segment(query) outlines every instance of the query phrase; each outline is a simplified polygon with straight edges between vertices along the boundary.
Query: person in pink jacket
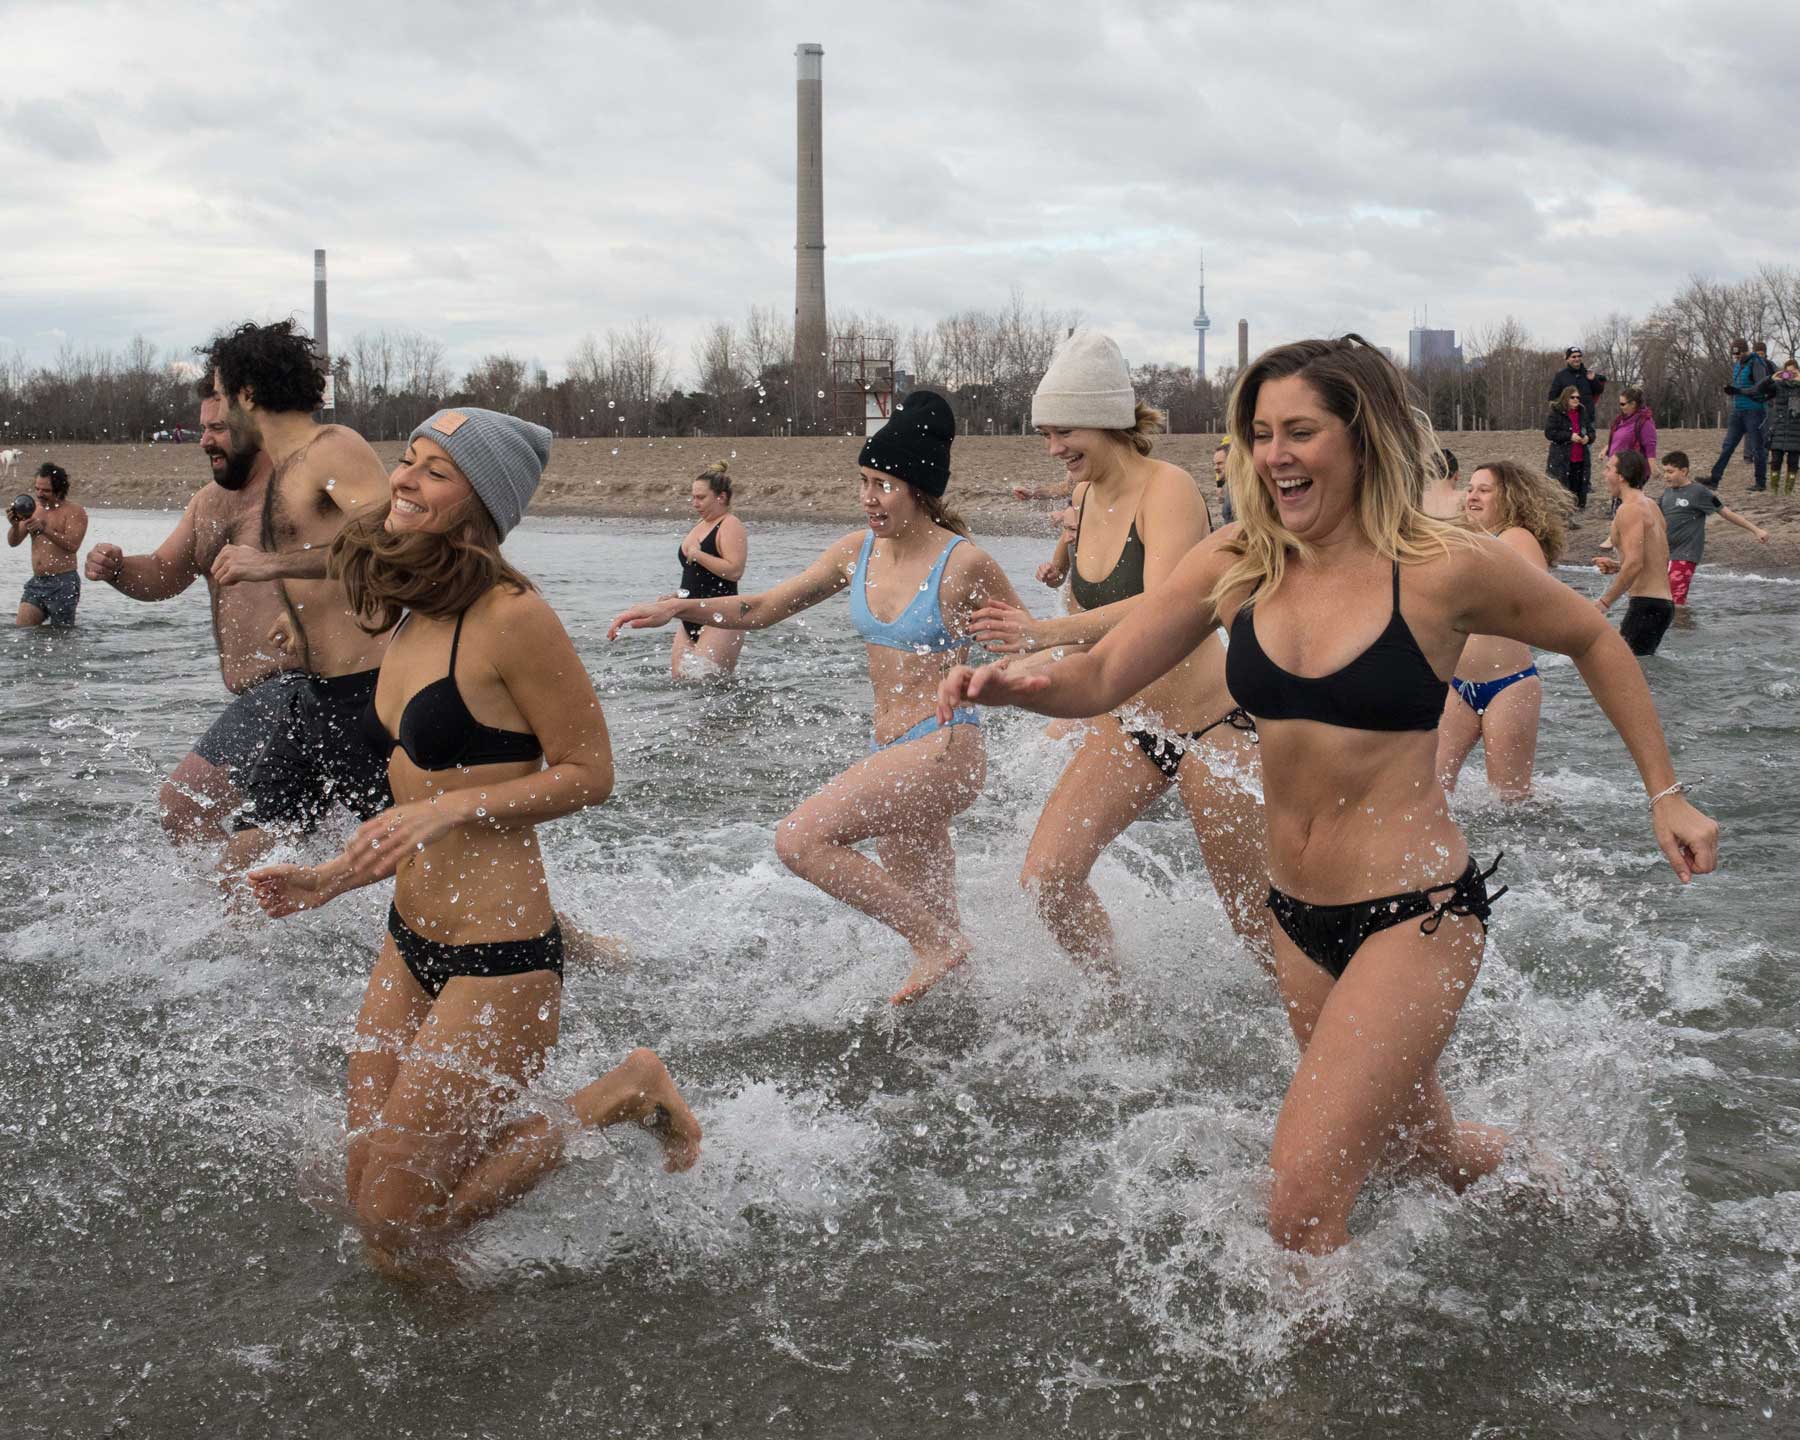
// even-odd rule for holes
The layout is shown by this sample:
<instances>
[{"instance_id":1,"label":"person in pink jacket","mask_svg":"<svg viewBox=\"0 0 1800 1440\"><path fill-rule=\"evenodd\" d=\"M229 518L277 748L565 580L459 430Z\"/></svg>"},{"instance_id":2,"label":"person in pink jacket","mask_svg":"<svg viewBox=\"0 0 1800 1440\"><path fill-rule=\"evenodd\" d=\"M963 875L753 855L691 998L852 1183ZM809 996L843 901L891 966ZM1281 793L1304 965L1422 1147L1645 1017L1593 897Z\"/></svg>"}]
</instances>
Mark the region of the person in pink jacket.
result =
<instances>
[{"instance_id":1,"label":"person in pink jacket","mask_svg":"<svg viewBox=\"0 0 1800 1440\"><path fill-rule=\"evenodd\" d=\"M1652 409L1644 403L1642 388L1628 385L1620 390L1618 414L1611 424L1607 456L1633 451L1643 454L1653 473L1657 454L1657 432Z\"/></svg>"}]
</instances>

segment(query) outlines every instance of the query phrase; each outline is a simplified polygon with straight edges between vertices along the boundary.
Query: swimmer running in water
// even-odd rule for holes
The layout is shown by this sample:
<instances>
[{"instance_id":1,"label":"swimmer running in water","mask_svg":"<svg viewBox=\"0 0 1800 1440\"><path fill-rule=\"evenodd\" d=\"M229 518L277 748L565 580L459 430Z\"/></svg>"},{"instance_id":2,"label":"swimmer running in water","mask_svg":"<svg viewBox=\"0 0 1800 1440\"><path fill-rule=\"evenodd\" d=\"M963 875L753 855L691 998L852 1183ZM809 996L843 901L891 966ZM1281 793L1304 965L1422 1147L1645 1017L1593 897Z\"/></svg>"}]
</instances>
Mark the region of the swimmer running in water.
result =
<instances>
[{"instance_id":1,"label":"swimmer running in water","mask_svg":"<svg viewBox=\"0 0 1800 1440\"><path fill-rule=\"evenodd\" d=\"M709 466L691 483L691 504L697 520L679 546L681 571L679 597L711 601L736 595L747 565L748 543L744 525L731 511L733 486L727 462L721 461ZM744 639L743 631L685 622L677 628L670 658L673 679L713 678L734 673Z\"/></svg>"},{"instance_id":2,"label":"swimmer running in water","mask_svg":"<svg viewBox=\"0 0 1800 1440\"><path fill-rule=\"evenodd\" d=\"M1531 791L1543 687L1529 646L1499 635L1471 635L1458 661L1439 727L1438 776L1446 791L1453 791L1462 766L1477 743L1482 745L1490 788L1503 800L1520 801ZM1468 522L1519 554L1531 567L1548 573L1564 552L1572 500L1547 477L1508 460L1483 463L1470 477L1465 503Z\"/></svg>"},{"instance_id":3,"label":"swimmer running in water","mask_svg":"<svg viewBox=\"0 0 1800 1440\"><path fill-rule=\"evenodd\" d=\"M1101 853L1172 786L1177 788L1230 923L1266 961L1269 946L1262 888L1266 870L1254 725L1226 688L1224 647L1208 635L1181 662L1109 714L1092 721L1046 804L1030 843L1021 880L1034 896L1045 924L1077 962L1107 976L1117 972L1111 919L1088 878ZM1144 606L1146 592L1163 582L1210 527L1205 500L1190 474L1149 454L1161 416L1137 403L1125 359L1110 337L1079 331L1060 347L1033 399L1033 422L1073 481L1077 521L1071 569L1072 614L1040 621L1007 606L989 606L975 616L973 634L1001 653L1064 651L1093 644Z\"/></svg>"},{"instance_id":4,"label":"swimmer running in water","mask_svg":"<svg viewBox=\"0 0 1800 1440\"><path fill-rule=\"evenodd\" d=\"M347 1194L370 1243L383 1255L456 1232L516 1201L559 1163L571 1126L543 1115L503 1124L504 1111L538 1074L559 1033L564 937L551 903L534 827L609 798L614 773L606 722L590 681L555 612L499 550L536 488L550 450L550 431L510 416L473 408L438 412L414 431L390 482L390 504L348 523L331 548L331 569L371 634L393 634L364 723L389 760L395 804L363 825L340 856L316 868L272 865L249 876L259 901L271 916L286 915L392 876L396 883L384 940L366 990L349 1065ZM590 1129L633 1121L657 1133L670 1170L686 1169L698 1158L702 1130L656 1055L644 1048L567 1099L573 1123Z\"/></svg>"},{"instance_id":5,"label":"swimmer running in water","mask_svg":"<svg viewBox=\"0 0 1800 1440\"><path fill-rule=\"evenodd\" d=\"M954 670L940 688L940 715L969 704L1013 704L1045 714L1082 715L1117 704L1178 664L1216 626L1229 628L1228 681L1261 733L1277 977L1302 1054L1274 1131L1268 1225L1274 1240L1292 1250L1323 1254L1346 1244L1352 1207L1378 1165L1424 1171L1460 1192L1497 1166L1508 1138L1495 1127L1455 1121L1438 1075L1438 1060L1478 974L1493 899L1435 779L1437 729L1452 669L1470 634L1498 635L1569 655L1630 750L1648 792L1648 817L1661 851L1682 882L1716 868L1718 827L1683 798L1641 669L1593 605L1492 538L1430 519L1419 506L1432 447L1394 364L1359 337L1293 343L1264 353L1241 377L1233 397L1234 490L1241 523L1198 544L1147 602L1090 651L1022 676L1003 664Z\"/></svg>"},{"instance_id":6,"label":"swimmer running in water","mask_svg":"<svg viewBox=\"0 0 1800 1440\"><path fill-rule=\"evenodd\" d=\"M683 620L743 630L767 629L851 587L851 620L865 640L874 704L869 753L779 822L776 853L794 873L898 932L913 949L914 966L892 1003L915 1001L966 960L970 950L958 913L950 822L973 803L985 782L986 756L978 716L971 707L935 714L938 681L967 651L972 613L995 600L1016 606L1019 599L997 562L968 539L963 521L944 505L955 428L953 412L942 396L921 389L907 396L884 426L866 441L859 457L861 501L869 526L837 540L806 570L765 592L721 602L671 598L632 607L613 620L608 636ZM852 848L874 840L878 862Z\"/></svg>"}]
</instances>

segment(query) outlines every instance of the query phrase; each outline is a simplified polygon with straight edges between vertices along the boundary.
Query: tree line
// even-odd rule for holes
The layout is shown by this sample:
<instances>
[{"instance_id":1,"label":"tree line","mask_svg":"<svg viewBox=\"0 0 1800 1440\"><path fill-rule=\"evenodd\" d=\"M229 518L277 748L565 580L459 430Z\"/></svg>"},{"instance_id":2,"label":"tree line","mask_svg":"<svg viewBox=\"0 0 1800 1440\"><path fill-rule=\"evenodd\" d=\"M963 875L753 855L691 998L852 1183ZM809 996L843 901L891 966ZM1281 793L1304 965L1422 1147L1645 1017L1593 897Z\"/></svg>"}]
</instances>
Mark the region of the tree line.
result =
<instances>
[{"instance_id":1,"label":"tree line","mask_svg":"<svg viewBox=\"0 0 1800 1440\"><path fill-rule=\"evenodd\" d=\"M863 428L857 377L893 371L905 386L934 388L950 398L962 433L1017 434L1030 429L1030 399L1058 341L1082 319L1078 312L1033 307L1017 289L999 308L962 310L931 325L902 327L876 312L831 315L832 354L795 369L791 322L774 307L751 306L741 322L715 321L694 341L679 384L675 357L663 331L649 319L580 340L555 381L544 368L508 352L486 354L460 376L451 369L443 343L419 331L385 329L357 334L331 359L336 418L375 440L397 439L445 404L480 406L526 416L565 436L833 434ZM1675 297L1639 318L1615 312L1582 328L1586 364L1610 377L1606 414L1622 385L1638 385L1664 425L1722 425L1732 339L1766 339L1776 363L1800 349L1800 270L1771 266L1740 282L1693 277ZM141 441L194 421L197 354L166 355L140 336L118 353L64 345L48 366L0 357L0 442ZM1535 429L1543 422L1549 378L1563 365L1561 346L1542 344L1511 316L1464 337L1465 364L1433 364L1412 375L1420 403L1440 429ZM1199 377L1193 367L1145 363L1132 372L1140 399L1168 413L1171 429L1185 434L1222 432L1235 364Z\"/></svg>"}]
</instances>

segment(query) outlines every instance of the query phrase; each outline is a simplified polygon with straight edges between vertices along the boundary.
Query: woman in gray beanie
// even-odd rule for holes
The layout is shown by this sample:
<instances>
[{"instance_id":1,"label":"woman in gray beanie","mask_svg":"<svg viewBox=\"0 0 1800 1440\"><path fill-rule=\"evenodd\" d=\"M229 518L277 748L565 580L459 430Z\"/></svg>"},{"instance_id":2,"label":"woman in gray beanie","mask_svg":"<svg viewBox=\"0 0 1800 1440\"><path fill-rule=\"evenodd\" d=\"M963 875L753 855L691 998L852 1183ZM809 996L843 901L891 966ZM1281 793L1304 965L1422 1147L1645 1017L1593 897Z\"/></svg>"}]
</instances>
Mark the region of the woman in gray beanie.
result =
<instances>
[{"instance_id":1,"label":"woman in gray beanie","mask_svg":"<svg viewBox=\"0 0 1800 1440\"><path fill-rule=\"evenodd\" d=\"M351 889L395 877L386 935L366 990L349 1067L347 1192L357 1220L376 1249L388 1254L452 1234L515 1201L558 1163L570 1128L636 1122L659 1132L669 1169L686 1169L698 1157L700 1129L657 1056L643 1049L557 1106L505 1125L501 1116L531 1083L558 1037L564 938L547 887L535 826L607 800L614 782L606 723L591 682L555 612L499 551L536 489L549 454L550 432L518 418L468 407L438 412L415 430L390 481L388 507L347 524L332 548L331 564L364 628L375 634L396 627L365 722L388 761L396 804L361 827L340 856L317 867L273 865L250 875L259 902L272 917L316 907Z\"/></svg>"},{"instance_id":2,"label":"woman in gray beanie","mask_svg":"<svg viewBox=\"0 0 1800 1440\"><path fill-rule=\"evenodd\" d=\"M960 925L949 822L973 804L985 781L985 749L974 709L957 711L941 724L936 714L937 685L969 650L969 616L991 602L1020 603L1000 565L972 542L961 519L944 504L956 423L948 403L931 391L913 391L861 449L859 495L868 525L837 540L805 571L760 594L710 600L675 597L632 607L613 620L608 635L680 621L739 630L764 629L851 588L851 621L865 640L874 706L867 753L778 824L776 853L789 868L829 894L896 930L910 945L915 961L906 981L890 998L897 1005L918 999L967 958L970 947ZM858 853L853 846L873 839L879 860Z\"/></svg>"},{"instance_id":3,"label":"woman in gray beanie","mask_svg":"<svg viewBox=\"0 0 1800 1440\"><path fill-rule=\"evenodd\" d=\"M1082 744L1053 790L1033 835L1021 877L1053 935L1083 965L1109 975L1116 972L1111 920L1088 878L1102 851L1172 786L1178 789L1229 921L1262 959L1270 953L1262 891L1266 884L1259 764L1253 723L1236 705L1225 685L1223 646L1211 635L1183 662L1111 714L1090 721ZM1211 528L1204 499L1190 474L1148 454L1162 417L1137 403L1128 367L1115 342L1103 335L1079 330L1060 346L1033 399L1033 422L1073 483L1078 518L1069 569L1073 614L1040 620L1007 606L992 606L976 615L972 631L992 648L1016 653L1081 648L1096 643L1141 604L1146 590L1160 584Z\"/></svg>"}]
</instances>

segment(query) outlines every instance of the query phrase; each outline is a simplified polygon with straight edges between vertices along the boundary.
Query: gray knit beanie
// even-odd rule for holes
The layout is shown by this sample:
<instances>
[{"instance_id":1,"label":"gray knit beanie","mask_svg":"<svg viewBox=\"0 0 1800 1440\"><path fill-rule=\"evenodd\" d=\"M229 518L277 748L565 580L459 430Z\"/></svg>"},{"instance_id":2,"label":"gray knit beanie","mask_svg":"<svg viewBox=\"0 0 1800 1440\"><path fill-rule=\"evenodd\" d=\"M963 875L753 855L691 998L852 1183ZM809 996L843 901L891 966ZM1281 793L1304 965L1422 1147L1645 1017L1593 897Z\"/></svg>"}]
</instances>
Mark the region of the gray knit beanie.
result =
<instances>
[{"instance_id":1,"label":"gray knit beanie","mask_svg":"<svg viewBox=\"0 0 1800 1440\"><path fill-rule=\"evenodd\" d=\"M409 442L424 436L443 448L465 476L494 521L502 539L518 524L540 481L549 457L552 435L547 428L500 412L470 407L440 410L410 432Z\"/></svg>"},{"instance_id":2,"label":"gray knit beanie","mask_svg":"<svg viewBox=\"0 0 1800 1440\"><path fill-rule=\"evenodd\" d=\"M1057 346L1048 369L1033 396L1032 425L1059 428L1132 429L1136 418L1136 399L1128 366L1118 346L1109 336L1080 329Z\"/></svg>"}]
</instances>

